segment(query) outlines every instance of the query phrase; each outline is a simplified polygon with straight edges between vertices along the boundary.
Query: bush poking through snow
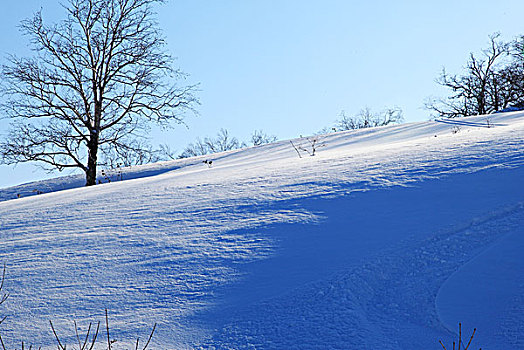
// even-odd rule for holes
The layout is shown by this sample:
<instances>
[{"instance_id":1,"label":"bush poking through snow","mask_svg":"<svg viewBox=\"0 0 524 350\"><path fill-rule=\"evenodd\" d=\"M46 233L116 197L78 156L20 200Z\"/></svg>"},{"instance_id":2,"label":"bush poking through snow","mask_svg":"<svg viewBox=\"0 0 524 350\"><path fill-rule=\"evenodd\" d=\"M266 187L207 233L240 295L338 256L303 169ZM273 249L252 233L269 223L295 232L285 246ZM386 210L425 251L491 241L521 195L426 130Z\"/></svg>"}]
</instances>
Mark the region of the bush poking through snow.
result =
<instances>
[{"instance_id":1,"label":"bush poking through snow","mask_svg":"<svg viewBox=\"0 0 524 350\"><path fill-rule=\"evenodd\" d=\"M52 332L54 335L57 342L57 350L67 350L68 348L74 350L94 350L98 338L100 327L100 320L96 324L96 330L93 323L89 323L89 325L85 335L80 335L76 321L73 321L74 325L76 342L77 340L78 349L74 346L69 347L68 344L64 344L57 332L51 320L49 321ZM109 322L108 319L108 312L106 308L105 313L105 322L106 338L101 342L105 344L99 349L110 350L114 349L113 345L118 341L114 339L111 339ZM134 350L146 350L148 347L156 329L156 323L155 323L144 345L142 347L140 343L140 338L137 338L135 344ZM0 342L1 350L8 350L1 335L0 336ZM26 347L23 341L21 345L21 350L25 350ZM32 350L34 346L30 345L27 349ZM41 350L41 347L37 348Z\"/></svg>"},{"instance_id":2,"label":"bush poking through snow","mask_svg":"<svg viewBox=\"0 0 524 350\"><path fill-rule=\"evenodd\" d=\"M2 275L2 277L0 281L0 305L1 305L6 301L9 296L9 294L5 293L2 292L4 284L6 269L5 263L4 265ZM6 318L6 316L2 317L0 315L0 324L4 323L3 322Z\"/></svg>"},{"instance_id":3,"label":"bush poking through snow","mask_svg":"<svg viewBox=\"0 0 524 350\"><path fill-rule=\"evenodd\" d=\"M321 147L325 147L326 145L325 143L320 136L316 136L314 137L310 137L306 138L307 142L308 142L305 146L303 145L299 146L299 149L307 153L311 156L315 156L317 149Z\"/></svg>"},{"instance_id":4,"label":"bush poking through snow","mask_svg":"<svg viewBox=\"0 0 524 350\"><path fill-rule=\"evenodd\" d=\"M487 117L489 118L486 118L486 124L487 128L492 128L493 126L492 121L491 123L491 118Z\"/></svg>"},{"instance_id":5,"label":"bush poking through snow","mask_svg":"<svg viewBox=\"0 0 524 350\"><path fill-rule=\"evenodd\" d=\"M290 140L290 142L300 158L302 158L300 151L304 152L310 155L311 156L315 156L316 152L317 152L318 148L325 147L326 145L324 141L323 143L323 137L319 136L321 135L317 135L312 137L307 137L304 139L308 142L301 142L300 144L296 145Z\"/></svg>"},{"instance_id":6,"label":"bush poking through snow","mask_svg":"<svg viewBox=\"0 0 524 350\"><path fill-rule=\"evenodd\" d=\"M458 346L456 349L456 344L457 343L453 342L453 346L452 350L468 350L469 346L470 346L476 331L476 328L474 328L474 329L467 345L464 348L464 343L462 343L462 334L461 323L459 323L459 333ZM439 340L440 345L441 345L444 350L448 350L445 346L441 340ZM481 350L483 349L478 349Z\"/></svg>"},{"instance_id":7,"label":"bush poking through snow","mask_svg":"<svg viewBox=\"0 0 524 350\"><path fill-rule=\"evenodd\" d=\"M95 330L92 323L90 322L85 336L80 336L78 327L76 321L73 321L76 341L78 342L78 349L75 348L76 345L69 348L73 350L94 350L99 332L100 326L100 321L97 322ZM115 339L111 339L110 332L110 328L108 318L108 312L106 308L105 313L105 324L107 344L100 347L105 350L113 350L113 345L117 342ZM49 321L52 332L54 335L57 342L57 350L67 350L69 344L64 344L57 332L51 320ZM156 322L151 331L147 340L143 346L140 345L140 338L137 338L135 344L135 350L146 350L148 347L156 329ZM4 284L6 271L5 263L0 282L0 306L8 299L9 295L10 294L2 292ZM8 350L1 335L0 336L0 350ZM26 346L24 342L21 342L21 350L25 350ZM6 316L0 319L0 324L2 324L6 318ZM32 350L34 346L30 345L26 350ZM39 350L42 348L38 347Z\"/></svg>"},{"instance_id":8,"label":"bush poking through snow","mask_svg":"<svg viewBox=\"0 0 524 350\"><path fill-rule=\"evenodd\" d=\"M80 338L76 322L74 322L75 333L78 344L78 350L93 350L96 343L97 338L100 326L100 322L97 323L96 329L91 333L91 330L93 325L91 322L89 325L85 337ZM105 318L107 346L107 350L113 350L113 345L117 340L111 339L110 330L108 318L108 312L106 308L105 313ZM141 349L146 350L148 347L155 331L156 327L156 323L155 323L149 336L144 346L139 348L140 344L140 338L137 338L135 345L135 350ZM56 331L52 322L50 320L50 325L57 342L57 346L58 350L67 350L67 345L63 345L62 341ZM91 334L91 340L88 339ZM1 350L6 350L5 348Z\"/></svg>"},{"instance_id":9,"label":"bush poking through snow","mask_svg":"<svg viewBox=\"0 0 524 350\"><path fill-rule=\"evenodd\" d=\"M295 150L297 153L299 158L303 158L302 157L300 153L299 148L298 150L294 143L290 140L290 142L292 146Z\"/></svg>"}]
</instances>

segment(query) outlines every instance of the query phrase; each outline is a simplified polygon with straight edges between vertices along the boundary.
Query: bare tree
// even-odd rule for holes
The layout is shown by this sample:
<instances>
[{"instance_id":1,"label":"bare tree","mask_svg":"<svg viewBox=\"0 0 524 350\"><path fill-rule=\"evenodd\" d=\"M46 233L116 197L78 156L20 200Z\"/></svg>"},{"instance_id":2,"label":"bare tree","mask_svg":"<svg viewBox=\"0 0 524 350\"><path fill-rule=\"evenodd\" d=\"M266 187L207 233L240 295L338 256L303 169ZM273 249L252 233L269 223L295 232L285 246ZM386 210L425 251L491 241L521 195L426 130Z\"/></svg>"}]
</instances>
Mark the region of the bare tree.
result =
<instances>
[{"instance_id":1,"label":"bare tree","mask_svg":"<svg viewBox=\"0 0 524 350\"><path fill-rule=\"evenodd\" d=\"M271 143L277 141L277 137L273 135L269 135L264 132L265 131L259 130L255 130L251 135L250 143L254 146L259 146L259 145Z\"/></svg>"},{"instance_id":2,"label":"bare tree","mask_svg":"<svg viewBox=\"0 0 524 350\"><path fill-rule=\"evenodd\" d=\"M176 151L172 149L171 148L168 144L160 144L158 150L157 148L156 152L158 156L158 160L156 161L162 161L173 160L177 158L176 155Z\"/></svg>"},{"instance_id":3,"label":"bare tree","mask_svg":"<svg viewBox=\"0 0 524 350\"><path fill-rule=\"evenodd\" d=\"M221 128L216 137L206 137L203 139L197 138L195 142L188 144L184 150L179 156L178 158L186 158L203 155L227 151L240 148L245 146L245 144L240 142L236 137L230 135L228 129Z\"/></svg>"},{"instance_id":4,"label":"bare tree","mask_svg":"<svg viewBox=\"0 0 524 350\"><path fill-rule=\"evenodd\" d=\"M13 120L9 135L0 145L1 161L6 164L36 161L47 169L80 168L86 174L86 185L96 184L97 166L110 163L112 158L120 154L138 153L141 158L149 151L136 141L142 138L152 121L166 127L173 122L181 122L187 111L191 111L198 102L194 95L195 86L179 86L175 83L185 75L172 67L172 59L165 49L165 42L154 18L153 6L164 0L68 0L64 8L68 16L56 25L45 25L40 11L21 24L22 31L30 37L35 56L30 58L10 57L10 64L2 66L2 110Z\"/></svg>"},{"instance_id":5,"label":"bare tree","mask_svg":"<svg viewBox=\"0 0 524 350\"><path fill-rule=\"evenodd\" d=\"M204 142L207 146L210 153L215 153L237 149L242 147L242 145L236 137L230 135L227 129L221 128L216 137L214 138L205 138Z\"/></svg>"},{"instance_id":6,"label":"bare tree","mask_svg":"<svg viewBox=\"0 0 524 350\"><path fill-rule=\"evenodd\" d=\"M178 157L179 159L186 158L194 157L196 156L209 154L210 152L207 145L204 140L197 138L195 142L189 143Z\"/></svg>"},{"instance_id":7,"label":"bare tree","mask_svg":"<svg viewBox=\"0 0 524 350\"><path fill-rule=\"evenodd\" d=\"M472 53L465 67L465 73L461 75L449 75L444 68L436 83L450 90L451 94L447 98L429 99L426 103L426 108L434 112L437 117L445 117L449 118L474 115L488 114L524 101L524 93L522 80L524 76L522 67L517 61L512 59L510 52L510 45L500 40L500 33L489 36L489 47L481 52L480 57Z\"/></svg>"},{"instance_id":8,"label":"bare tree","mask_svg":"<svg viewBox=\"0 0 524 350\"><path fill-rule=\"evenodd\" d=\"M524 36L520 36L513 41L510 45L510 52L512 59L511 63L500 73L504 75L504 81L507 86L505 90L508 100L511 100L511 107L514 107L518 109L524 109ZM507 106L503 108L509 107Z\"/></svg>"},{"instance_id":9,"label":"bare tree","mask_svg":"<svg viewBox=\"0 0 524 350\"><path fill-rule=\"evenodd\" d=\"M389 108L381 112L377 113L373 112L370 108L366 107L360 111L356 116L348 116L343 110L335 124L334 130L343 131L382 126L400 123L403 121L403 114L401 109L397 107L393 108Z\"/></svg>"},{"instance_id":10,"label":"bare tree","mask_svg":"<svg viewBox=\"0 0 524 350\"><path fill-rule=\"evenodd\" d=\"M277 136L267 134L261 130L255 130L251 135L249 142L240 142L238 138L230 135L229 131L227 129L221 128L215 137L206 137L203 139L198 138L193 142L188 144L183 151L178 157L179 159L221 152L251 146L256 146L277 141Z\"/></svg>"}]
</instances>

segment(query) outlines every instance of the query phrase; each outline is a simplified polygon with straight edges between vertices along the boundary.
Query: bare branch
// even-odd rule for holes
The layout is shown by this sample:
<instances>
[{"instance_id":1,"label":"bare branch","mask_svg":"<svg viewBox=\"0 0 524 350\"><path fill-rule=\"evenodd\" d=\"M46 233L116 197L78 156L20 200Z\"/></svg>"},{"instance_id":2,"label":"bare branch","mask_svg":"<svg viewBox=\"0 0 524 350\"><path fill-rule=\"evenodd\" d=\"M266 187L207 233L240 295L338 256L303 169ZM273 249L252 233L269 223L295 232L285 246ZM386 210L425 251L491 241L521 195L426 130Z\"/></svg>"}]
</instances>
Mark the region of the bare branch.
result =
<instances>
[{"instance_id":1,"label":"bare branch","mask_svg":"<svg viewBox=\"0 0 524 350\"><path fill-rule=\"evenodd\" d=\"M57 345L59 350L66 350L66 347L63 345L62 344L58 335L51 320L49 322L53 333L57 341Z\"/></svg>"},{"instance_id":2,"label":"bare branch","mask_svg":"<svg viewBox=\"0 0 524 350\"><path fill-rule=\"evenodd\" d=\"M6 267L5 262L4 264L1 281L0 282L0 293L2 292L4 284L6 273ZM3 293L1 297L0 298L0 305L1 305L8 299L9 295L8 293ZM5 316L1 321L0 319L0 324L5 320Z\"/></svg>"}]
</instances>

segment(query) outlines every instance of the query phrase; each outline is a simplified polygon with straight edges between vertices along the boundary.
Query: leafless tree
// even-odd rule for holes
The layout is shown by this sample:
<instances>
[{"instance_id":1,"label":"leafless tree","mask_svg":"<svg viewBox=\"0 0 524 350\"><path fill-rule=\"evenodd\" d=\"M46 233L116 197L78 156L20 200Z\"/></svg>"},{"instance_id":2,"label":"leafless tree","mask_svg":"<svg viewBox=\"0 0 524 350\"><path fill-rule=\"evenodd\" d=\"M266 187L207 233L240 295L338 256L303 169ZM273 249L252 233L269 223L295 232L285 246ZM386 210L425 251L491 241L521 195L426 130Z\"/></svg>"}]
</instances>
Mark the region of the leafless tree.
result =
<instances>
[{"instance_id":1,"label":"leafless tree","mask_svg":"<svg viewBox=\"0 0 524 350\"><path fill-rule=\"evenodd\" d=\"M179 156L179 158L186 158L203 155L221 152L239 148L245 146L245 144L239 142L239 140L235 137L230 135L227 129L221 128L216 137L206 137L203 139L197 138L195 142L188 144L184 150Z\"/></svg>"},{"instance_id":2,"label":"leafless tree","mask_svg":"<svg viewBox=\"0 0 524 350\"><path fill-rule=\"evenodd\" d=\"M373 112L370 108L366 107L360 111L356 116L348 116L343 110L335 124L334 130L339 131L351 130L382 126L400 123L403 121L403 114L401 109L397 107L393 108L389 108L379 113Z\"/></svg>"},{"instance_id":3,"label":"leafless tree","mask_svg":"<svg viewBox=\"0 0 524 350\"><path fill-rule=\"evenodd\" d=\"M160 161L173 160L177 158L176 155L176 151L172 149L171 148L168 144L160 144L158 149L157 151L158 157L158 161Z\"/></svg>"},{"instance_id":4,"label":"leafless tree","mask_svg":"<svg viewBox=\"0 0 524 350\"><path fill-rule=\"evenodd\" d=\"M447 98L429 99L426 103L426 108L434 112L436 117L446 117L450 118L463 116L487 114L506 108L524 101L523 69L517 60L512 59L510 44L503 42L499 33L489 36L489 47L481 52L480 56L471 53L465 68L465 73L461 75L449 75L444 68L436 83L450 90L451 94Z\"/></svg>"},{"instance_id":5,"label":"leafless tree","mask_svg":"<svg viewBox=\"0 0 524 350\"><path fill-rule=\"evenodd\" d=\"M215 138L205 138L204 142L207 146L210 153L214 153L232 150L242 147L242 145L236 137L230 135L227 129L222 128L220 130Z\"/></svg>"},{"instance_id":6,"label":"leafless tree","mask_svg":"<svg viewBox=\"0 0 524 350\"><path fill-rule=\"evenodd\" d=\"M511 52L512 56L516 58L522 66L523 64L524 66L524 35L521 35L514 40L511 45Z\"/></svg>"},{"instance_id":7,"label":"leafless tree","mask_svg":"<svg viewBox=\"0 0 524 350\"><path fill-rule=\"evenodd\" d=\"M179 159L186 158L194 157L196 156L208 154L210 153L208 148L204 140L197 138L195 142L189 143L178 157Z\"/></svg>"},{"instance_id":8,"label":"leafless tree","mask_svg":"<svg viewBox=\"0 0 524 350\"><path fill-rule=\"evenodd\" d=\"M238 138L230 135L229 131L227 129L221 128L215 137L206 137L203 139L198 138L193 142L188 144L178 158L185 158L221 152L251 146L249 145L256 146L277 141L277 137L267 134L261 130L255 130L251 135L249 142L240 142Z\"/></svg>"},{"instance_id":9,"label":"leafless tree","mask_svg":"<svg viewBox=\"0 0 524 350\"><path fill-rule=\"evenodd\" d=\"M251 135L250 143L254 146L259 146L259 145L271 143L277 141L277 137L273 135L269 135L264 132L265 131L259 130L255 130Z\"/></svg>"},{"instance_id":10,"label":"leafless tree","mask_svg":"<svg viewBox=\"0 0 524 350\"><path fill-rule=\"evenodd\" d=\"M166 126L181 121L188 111L193 111L198 101L194 95L196 85L178 86L177 82L186 75L173 68L173 59L166 51L165 42L154 18L153 7L164 0L70 0L63 6L68 15L56 25L44 24L41 11L21 23L22 30L30 39L35 55L29 58L10 57L10 64L2 66L2 110L13 122L8 136L0 145L0 160L6 164L36 161L48 169L80 168L86 174L86 185L96 184L97 166L114 161L113 157L134 152L141 160L149 150L140 145L151 121Z\"/></svg>"}]
</instances>

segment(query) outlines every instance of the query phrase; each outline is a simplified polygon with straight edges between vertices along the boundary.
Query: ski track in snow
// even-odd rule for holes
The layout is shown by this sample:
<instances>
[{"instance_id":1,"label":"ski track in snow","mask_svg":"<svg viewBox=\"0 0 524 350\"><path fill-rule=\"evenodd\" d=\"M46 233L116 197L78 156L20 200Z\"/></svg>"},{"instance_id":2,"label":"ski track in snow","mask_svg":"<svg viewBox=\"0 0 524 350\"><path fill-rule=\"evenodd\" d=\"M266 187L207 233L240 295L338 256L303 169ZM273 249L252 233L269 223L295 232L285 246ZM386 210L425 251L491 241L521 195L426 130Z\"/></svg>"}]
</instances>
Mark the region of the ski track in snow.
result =
<instances>
[{"instance_id":1,"label":"ski track in snow","mask_svg":"<svg viewBox=\"0 0 524 350\"><path fill-rule=\"evenodd\" d=\"M233 317L202 349L214 348L221 349L250 349L261 348L284 349L320 349L324 347L334 349L423 349L438 348L435 340L443 337L450 344L455 335L440 322L435 309L435 298L442 283L463 264L510 230L520 226L524 220L524 204L519 204L464 227L440 233L413 249L389 252L353 269L298 289L280 298L269 300L254 306Z\"/></svg>"},{"instance_id":2,"label":"ski track in snow","mask_svg":"<svg viewBox=\"0 0 524 350\"><path fill-rule=\"evenodd\" d=\"M440 289L436 299L436 304L440 319L448 324L454 323L456 319L461 319L464 329L478 328L478 333L476 337L483 348L504 349L524 349L524 339L522 335L524 324L524 305L522 297L524 293L524 260L521 255L524 248L524 218L517 212L513 212L514 217L507 218L514 222L509 225L509 221L497 222L498 226L490 225L492 231L504 231L504 235L493 244L484 249L480 254L463 265L447 279ZM522 211L522 205L515 209ZM492 236L499 236L497 232Z\"/></svg>"},{"instance_id":3,"label":"ski track in snow","mask_svg":"<svg viewBox=\"0 0 524 350\"><path fill-rule=\"evenodd\" d=\"M154 322L158 322L154 348L249 349L438 349L438 338L451 340L455 326L440 322L435 303L438 290L450 276L510 231L518 230L524 221L524 191L518 183L524 176L524 114L514 113L492 117L496 128L462 127L460 134L452 134L450 124L427 122L328 135L317 156L299 159L287 141L250 149L132 169L124 169L124 177L131 180L80 189L77 177L45 182L49 190L71 188L65 191L0 202L0 261L7 262L8 271L5 287L11 296L0 311L9 316L1 328L5 340L40 340L44 348L55 348L47 322L51 318L61 333L72 335L71 322L74 318L85 328L89 321L101 319L105 308L109 309L113 332L123 346L139 334L143 339ZM35 183L0 190L0 198L7 200L22 192L29 196ZM374 216L372 197L381 199L381 215ZM510 323L507 337L524 335ZM351 227L362 241L352 242L346 226ZM213 158L214 167L208 169L200 159ZM403 217L406 210L418 213L417 217ZM395 198L395 206L388 208L388 197ZM382 227L376 218L396 227ZM401 203L408 198L417 202L407 205ZM323 227L330 230L321 237ZM507 340L511 347L520 344ZM441 209L446 215L434 214Z\"/></svg>"}]
</instances>

